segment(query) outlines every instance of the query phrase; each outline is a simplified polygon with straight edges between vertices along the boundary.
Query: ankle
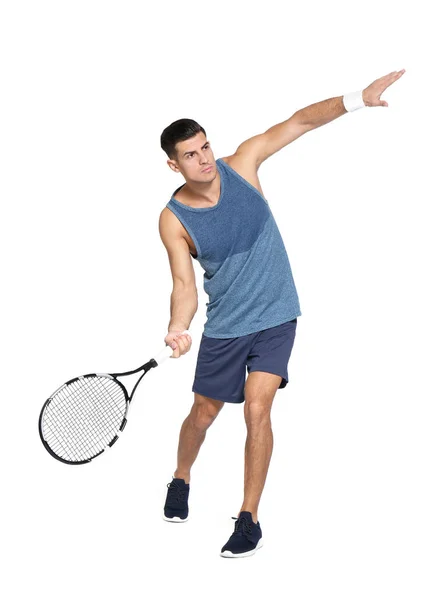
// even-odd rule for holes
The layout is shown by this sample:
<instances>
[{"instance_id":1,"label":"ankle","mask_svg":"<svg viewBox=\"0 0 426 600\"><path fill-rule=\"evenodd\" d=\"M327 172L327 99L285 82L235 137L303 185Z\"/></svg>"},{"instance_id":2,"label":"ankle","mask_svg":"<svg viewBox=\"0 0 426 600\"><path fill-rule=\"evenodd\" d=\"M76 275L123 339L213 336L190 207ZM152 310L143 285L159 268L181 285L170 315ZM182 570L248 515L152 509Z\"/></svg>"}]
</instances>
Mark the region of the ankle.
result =
<instances>
[{"instance_id":1,"label":"ankle","mask_svg":"<svg viewBox=\"0 0 426 600\"><path fill-rule=\"evenodd\" d=\"M173 475L174 478L179 478L184 479L185 483L188 484L190 483L190 475L188 474L183 473L183 474L176 470L174 474Z\"/></svg>"},{"instance_id":2,"label":"ankle","mask_svg":"<svg viewBox=\"0 0 426 600\"><path fill-rule=\"evenodd\" d=\"M238 518L239 517L241 512L244 511L246 511L251 512L253 521L256 525L258 522L258 518L257 511L251 510L249 509L251 508L243 508L245 507L241 508L238 514Z\"/></svg>"}]
</instances>

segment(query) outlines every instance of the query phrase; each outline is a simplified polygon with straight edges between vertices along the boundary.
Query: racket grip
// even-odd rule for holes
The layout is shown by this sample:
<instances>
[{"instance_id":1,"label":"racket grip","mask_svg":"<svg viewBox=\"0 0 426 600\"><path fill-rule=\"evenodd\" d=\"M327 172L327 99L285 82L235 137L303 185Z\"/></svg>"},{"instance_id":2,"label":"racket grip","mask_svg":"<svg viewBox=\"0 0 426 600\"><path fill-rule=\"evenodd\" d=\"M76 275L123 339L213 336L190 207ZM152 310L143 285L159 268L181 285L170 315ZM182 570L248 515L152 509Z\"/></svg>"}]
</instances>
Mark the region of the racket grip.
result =
<instances>
[{"instance_id":1,"label":"racket grip","mask_svg":"<svg viewBox=\"0 0 426 600\"><path fill-rule=\"evenodd\" d=\"M167 346L161 350L154 358L158 365L165 361L166 359L171 357L173 354L174 350L169 345L165 345ZM191 336L192 338L192 334L190 330L185 330L181 333L183 334L187 334Z\"/></svg>"}]
</instances>

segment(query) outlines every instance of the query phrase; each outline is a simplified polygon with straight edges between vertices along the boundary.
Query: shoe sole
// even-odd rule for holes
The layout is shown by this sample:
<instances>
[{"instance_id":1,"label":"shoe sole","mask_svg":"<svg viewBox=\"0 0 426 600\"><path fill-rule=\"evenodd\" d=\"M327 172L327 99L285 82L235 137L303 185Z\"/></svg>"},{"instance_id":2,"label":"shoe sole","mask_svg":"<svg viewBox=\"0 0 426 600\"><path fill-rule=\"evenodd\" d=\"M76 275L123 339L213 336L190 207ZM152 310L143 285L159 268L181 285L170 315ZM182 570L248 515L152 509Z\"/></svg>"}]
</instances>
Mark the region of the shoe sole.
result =
<instances>
[{"instance_id":1,"label":"shoe sole","mask_svg":"<svg viewBox=\"0 0 426 600\"><path fill-rule=\"evenodd\" d=\"M242 553L237 553L235 554L228 550L224 550L226 551L220 553L221 557L231 558L235 558L246 557L252 555L259 549L263 546L263 538L260 538L255 548L252 550Z\"/></svg>"},{"instance_id":2,"label":"shoe sole","mask_svg":"<svg viewBox=\"0 0 426 600\"><path fill-rule=\"evenodd\" d=\"M177 516L173 517L166 517L163 513L163 519L166 521L173 522L182 523L187 521L189 517L183 519Z\"/></svg>"}]
</instances>

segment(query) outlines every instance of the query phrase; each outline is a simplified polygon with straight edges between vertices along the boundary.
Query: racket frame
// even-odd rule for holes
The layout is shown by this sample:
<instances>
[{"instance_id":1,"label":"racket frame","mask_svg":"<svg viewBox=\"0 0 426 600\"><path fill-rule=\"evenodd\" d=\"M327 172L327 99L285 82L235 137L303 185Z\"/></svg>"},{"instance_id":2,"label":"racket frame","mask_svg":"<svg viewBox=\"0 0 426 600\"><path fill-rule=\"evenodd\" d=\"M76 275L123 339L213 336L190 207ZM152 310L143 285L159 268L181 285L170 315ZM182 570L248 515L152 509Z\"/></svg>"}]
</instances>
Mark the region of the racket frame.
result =
<instances>
[{"instance_id":1,"label":"racket frame","mask_svg":"<svg viewBox=\"0 0 426 600\"><path fill-rule=\"evenodd\" d=\"M45 448L51 456L63 463L73 465L79 465L88 463L101 454L110 449L117 440L127 424L127 418L132 398L140 382L149 370L157 366L173 355L174 351L167 343L166 346L145 364L136 369L126 372L110 374L108 373L92 373L75 377L62 385L45 401L40 412L38 423L39 434L42 442ZM44 438L43 433L43 417L46 408L53 398L60 390L78 380L91 377L98 377L96 376L107 377L114 380L120 387L123 391L126 403L126 410L121 424L114 438L101 451L89 458L79 461L71 461L57 455L50 447ZM117 378L138 373L144 371L135 384L129 397L126 387ZM186 330L181 333L193 336L191 330Z\"/></svg>"},{"instance_id":2,"label":"racket frame","mask_svg":"<svg viewBox=\"0 0 426 600\"><path fill-rule=\"evenodd\" d=\"M101 454L112 447L118 439L121 433L124 429L127 423L127 418L131 402L135 392L141 380L151 368L158 366L156 359L151 359L148 362L136 369L126 372L110 374L108 373L91 373L72 378L57 389L44 403L40 413L38 427L41 440L44 446L50 455L61 462L72 465L78 465L88 463ZM86 459L79 461L71 461L64 458L55 453L44 438L43 431L43 418L45 410L54 396L67 386L79 380L93 377L106 377L113 380L120 387L123 392L126 403L126 407L123 419L113 439L101 450L96 454ZM125 387L118 377L135 374L143 370L144 371L135 384L130 395Z\"/></svg>"}]
</instances>

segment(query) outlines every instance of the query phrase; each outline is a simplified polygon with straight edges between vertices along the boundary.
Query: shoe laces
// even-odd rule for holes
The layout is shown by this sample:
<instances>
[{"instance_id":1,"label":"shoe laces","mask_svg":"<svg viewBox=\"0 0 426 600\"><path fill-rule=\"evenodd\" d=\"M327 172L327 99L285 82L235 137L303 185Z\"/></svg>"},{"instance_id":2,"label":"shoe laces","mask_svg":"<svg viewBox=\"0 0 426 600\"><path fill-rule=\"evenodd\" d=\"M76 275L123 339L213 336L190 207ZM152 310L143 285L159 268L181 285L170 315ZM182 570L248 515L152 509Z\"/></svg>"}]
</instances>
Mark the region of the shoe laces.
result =
<instances>
[{"instance_id":1,"label":"shoe laces","mask_svg":"<svg viewBox=\"0 0 426 600\"><path fill-rule=\"evenodd\" d=\"M177 500L177 502L185 501L185 490L176 483L176 482L173 481L169 483L168 482L167 486L170 490L170 494L173 498Z\"/></svg>"},{"instance_id":2,"label":"shoe laces","mask_svg":"<svg viewBox=\"0 0 426 600\"><path fill-rule=\"evenodd\" d=\"M252 532L252 525L248 519L244 516L238 518L237 517L233 517L231 518L236 520L233 536L234 535L244 536L242 535L250 536Z\"/></svg>"}]
</instances>

